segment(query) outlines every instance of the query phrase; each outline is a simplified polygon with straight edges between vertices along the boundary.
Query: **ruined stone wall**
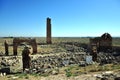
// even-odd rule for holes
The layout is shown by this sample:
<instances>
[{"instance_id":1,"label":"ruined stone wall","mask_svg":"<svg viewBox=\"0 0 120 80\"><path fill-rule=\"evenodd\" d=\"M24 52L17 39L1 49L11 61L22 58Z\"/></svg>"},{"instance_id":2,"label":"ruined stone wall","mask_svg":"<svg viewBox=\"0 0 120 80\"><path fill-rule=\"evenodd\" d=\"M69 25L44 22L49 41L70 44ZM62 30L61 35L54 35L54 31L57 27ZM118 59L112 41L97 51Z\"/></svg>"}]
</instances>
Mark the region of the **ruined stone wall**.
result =
<instances>
[{"instance_id":1,"label":"ruined stone wall","mask_svg":"<svg viewBox=\"0 0 120 80\"><path fill-rule=\"evenodd\" d=\"M83 52L79 53L74 54L76 53L73 54L71 53L65 54L56 55L48 56L40 56L34 57L36 56L31 56L31 62L32 66L44 66L46 63L47 65L50 64L52 68L53 67L61 67L66 66L72 64L77 64L81 62L79 61L84 61L85 59L85 53Z\"/></svg>"},{"instance_id":2,"label":"ruined stone wall","mask_svg":"<svg viewBox=\"0 0 120 80\"><path fill-rule=\"evenodd\" d=\"M31 60L30 61L30 71L33 72L38 73L45 72L46 69L51 69L49 70L53 69L63 67L70 65L72 65L77 64L77 65L81 64L82 61L82 64L84 60L85 62L85 52L75 53L68 53L62 52L64 53L56 54L57 55L53 54L48 56L44 55L45 56L41 55L30 55ZM7 73L9 73L22 72L23 70L22 56L1 56L0 59L0 69L3 70L3 69L7 70L7 72ZM5 73L6 71L2 71Z\"/></svg>"},{"instance_id":3,"label":"ruined stone wall","mask_svg":"<svg viewBox=\"0 0 120 80\"><path fill-rule=\"evenodd\" d=\"M91 38L90 41L90 46L92 50L92 46L96 46L99 53L101 51L104 52L110 52L112 49L112 38L110 34L108 33L104 33L101 37Z\"/></svg>"},{"instance_id":4,"label":"ruined stone wall","mask_svg":"<svg viewBox=\"0 0 120 80\"><path fill-rule=\"evenodd\" d=\"M85 53L83 52L84 53L80 52L82 53L77 53L71 54L73 53L63 54L58 55L46 56L31 56L31 66L30 67L32 71L31 72L39 73L43 73L47 70L49 69L49 70L57 68L64 67L69 65L73 65L78 64L76 65L82 64L80 63L85 61Z\"/></svg>"},{"instance_id":5,"label":"ruined stone wall","mask_svg":"<svg viewBox=\"0 0 120 80\"><path fill-rule=\"evenodd\" d=\"M22 70L22 57L20 56L0 56L0 72L12 73L21 72Z\"/></svg>"}]
</instances>

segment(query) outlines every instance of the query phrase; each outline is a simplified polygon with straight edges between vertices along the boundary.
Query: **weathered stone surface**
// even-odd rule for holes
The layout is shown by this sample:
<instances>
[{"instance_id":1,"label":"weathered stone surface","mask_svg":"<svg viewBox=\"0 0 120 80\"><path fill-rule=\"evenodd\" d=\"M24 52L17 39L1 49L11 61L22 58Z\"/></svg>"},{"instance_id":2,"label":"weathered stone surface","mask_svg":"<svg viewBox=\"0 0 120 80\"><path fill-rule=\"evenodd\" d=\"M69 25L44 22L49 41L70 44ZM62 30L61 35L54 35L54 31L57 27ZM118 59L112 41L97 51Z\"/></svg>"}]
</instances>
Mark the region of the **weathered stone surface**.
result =
<instances>
[{"instance_id":1,"label":"weathered stone surface","mask_svg":"<svg viewBox=\"0 0 120 80\"><path fill-rule=\"evenodd\" d=\"M64 54L57 55L47 56L39 56L38 58L38 55L36 59L34 55L34 58L32 55L31 58L31 68L30 66L31 70L35 69L35 73L37 70L37 74L39 72L43 72L47 69L47 70L50 69L54 69L57 67L60 68L58 67L62 67L75 64L81 64L80 60L81 61L85 61L84 57L85 59L84 54L86 53L82 54L84 53L77 53L73 54L71 53L68 53ZM55 74L56 73L55 70L54 70L52 74ZM44 71L42 71L43 69Z\"/></svg>"},{"instance_id":2,"label":"weathered stone surface","mask_svg":"<svg viewBox=\"0 0 120 80\"><path fill-rule=\"evenodd\" d=\"M47 36L46 40L47 44L51 44L52 43L51 38L51 19L49 18L47 18L47 23L46 24L47 30L47 34L46 32Z\"/></svg>"},{"instance_id":3,"label":"weathered stone surface","mask_svg":"<svg viewBox=\"0 0 120 80\"><path fill-rule=\"evenodd\" d=\"M105 52L111 52L112 48L112 38L110 34L108 33L104 33L101 37L91 38L90 41L90 47L92 51L93 46L96 46L98 52L102 52L100 51Z\"/></svg>"},{"instance_id":4,"label":"weathered stone surface","mask_svg":"<svg viewBox=\"0 0 120 80\"><path fill-rule=\"evenodd\" d=\"M30 55L30 59L31 59L30 63L30 67L29 72L32 73L37 73L41 74L46 72L49 73L53 74L57 73L56 70L53 69L63 67L70 65L72 65L76 64L82 66L86 66L86 62L84 61L86 61L85 57L86 59L86 52L61 52L60 54L56 53L58 54L52 54L48 56L49 55ZM7 70L11 69L10 70L10 72L16 72L21 70L22 73L22 67L23 69L22 64L23 66L22 60L22 56L1 56L0 59L0 65L1 69L4 68L8 68ZM102 52L98 53L98 59L97 61L102 64L113 63L115 63L116 61L117 65L120 61L120 56L116 56L112 53L107 53Z\"/></svg>"},{"instance_id":5,"label":"weathered stone surface","mask_svg":"<svg viewBox=\"0 0 120 80\"><path fill-rule=\"evenodd\" d=\"M13 41L13 51L14 55L17 55L17 49L18 45L19 45L23 42L27 42L31 45L33 49L33 53L37 53L37 44L35 39L27 38L14 38Z\"/></svg>"},{"instance_id":6,"label":"weathered stone surface","mask_svg":"<svg viewBox=\"0 0 120 80\"><path fill-rule=\"evenodd\" d=\"M29 56L30 52L28 47L25 47L23 51L22 52L22 56L23 68L23 72L25 69L29 69L30 67L30 57Z\"/></svg>"},{"instance_id":7,"label":"weathered stone surface","mask_svg":"<svg viewBox=\"0 0 120 80\"><path fill-rule=\"evenodd\" d=\"M0 70L1 68L0 72L13 73L17 72L21 72L22 70L22 57L20 56L3 56L1 57L0 58Z\"/></svg>"},{"instance_id":8,"label":"weathered stone surface","mask_svg":"<svg viewBox=\"0 0 120 80\"><path fill-rule=\"evenodd\" d=\"M120 80L120 77L117 76L120 76L119 72L107 71L99 74L94 74L94 77L96 77L96 80Z\"/></svg>"},{"instance_id":9,"label":"weathered stone surface","mask_svg":"<svg viewBox=\"0 0 120 80\"><path fill-rule=\"evenodd\" d=\"M8 47L9 48L7 41L5 40L4 44L5 48L5 54L8 55L9 55Z\"/></svg>"},{"instance_id":10,"label":"weathered stone surface","mask_svg":"<svg viewBox=\"0 0 120 80\"><path fill-rule=\"evenodd\" d=\"M97 54L97 62L99 62L101 64L110 64L108 63L119 64L120 62L120 56L114 56L114 53L107 53L101 52Z\"/></svg>"}]
</instances>

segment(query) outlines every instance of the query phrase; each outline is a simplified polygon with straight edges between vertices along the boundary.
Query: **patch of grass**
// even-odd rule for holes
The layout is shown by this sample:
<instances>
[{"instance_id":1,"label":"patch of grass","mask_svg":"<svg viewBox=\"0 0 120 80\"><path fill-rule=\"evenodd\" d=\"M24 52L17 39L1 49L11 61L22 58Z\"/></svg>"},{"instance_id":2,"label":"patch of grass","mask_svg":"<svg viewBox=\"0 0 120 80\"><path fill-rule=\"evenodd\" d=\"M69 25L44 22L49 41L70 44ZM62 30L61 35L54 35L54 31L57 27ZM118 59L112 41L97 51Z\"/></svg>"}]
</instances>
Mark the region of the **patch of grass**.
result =
<instances>
[{"instance_id":1,"label":"patch of grass","mask_svg":"<svg viewBox=\"0 0 120 80\"><path fill-rule=\"evenodd\" d=\"M29 78L28 74L22 73L20 74L16 74L14 75L20 78L23 78L28 79Z\"/></svg>"},{"instance_id":2,"label":"patch of grass","mask_svg":"<svg viewBox=\"0 0 120 80\"><path fill-rule=\"evenodd\" d=\"M25 79L29 79L29 76L25 76Z\"/></svg>"},{"instance_id":3,"label":"patch of grass","mask_svg":"<svg viewBox=\"0 0 120 80\"><path fill-rule=\"evenodd\" d=\"M39 74L34 73L29 75L36 77L40 76L40 74Z\"/></svg>"},{"instance_id":4,"label":"patch of grass","mask_svg":"<svg viewBox=\"0 0 120 80\"><path fill-rule=\"evenodd\" d=\"M73 75L72 70L74 67L75 66L71 66L66 69L65 70L67 78L68 77L72 76Z\"/></svg>"},{"instance_id":5,"label":"patch of grass","mask_svg":"<svg viewBox=\"0 0 120 80\"><path fill-rule=\"evenodd\" d=\"M90 70L90 72L93 72L104 71L116 70L120 69L120 65L109 64L105 64L107 65L99 66L96 68Z\"/></svg>"},{"instance_id":6,"label":"patch of grass","mask_svg":"<svg viewBox=\"0 0 120 80\"><path fill-rule=\"evenodd\" d=\"M92 64L94 65L89 65L85 67L81 67L74 65L76 66L70 66L65 69L64 70L67 77L75 76L79 76L78 75L87 73L92 72L106 71L115 70L120 70L120 64L118 65L108 64L101 66L100 66L97 64Z\"/></svg>"},{"instance_id":7,"label":"patch of grass","mask_svg":"<svg viewBox=\"0 0 120 80\"><path fill-rule=\"evenodd\" d=\"M113 70L118 69L120 69L120 65L113 65L111 66Z\"/></svg>"},{"instance_id":8,"label":"patch of grass","mask_svg":"<svg viewBox=\"0 0 120 80\"><path fill-rule=\"evenodd\" d=\"M68 77L72 76L72 73L70 69L66 69L65 71L66 73L67 78Z\"/></svg>"},{"instance_id":9,"label":"patch of grass","mask_svg":"<svg viewBox=\"0 0 120 80\"><path fill-rule=\"evenodd\" d=\"M38 74L41 76L48 77L50 75L46 73L43 74Z\"/></svg>"},{"instance_id":10,"label":"patch of grass","mask_svg":"<svg viewBox=\"0 0 120 80\"><path fill-rule=\"evenodd\" d=\"M66 69L65 70L66 76L68 77L75 76L79 76L77 75L81 74L80 67L76 65L72 66L70 66Z\"/></svg>"}]
</instances>

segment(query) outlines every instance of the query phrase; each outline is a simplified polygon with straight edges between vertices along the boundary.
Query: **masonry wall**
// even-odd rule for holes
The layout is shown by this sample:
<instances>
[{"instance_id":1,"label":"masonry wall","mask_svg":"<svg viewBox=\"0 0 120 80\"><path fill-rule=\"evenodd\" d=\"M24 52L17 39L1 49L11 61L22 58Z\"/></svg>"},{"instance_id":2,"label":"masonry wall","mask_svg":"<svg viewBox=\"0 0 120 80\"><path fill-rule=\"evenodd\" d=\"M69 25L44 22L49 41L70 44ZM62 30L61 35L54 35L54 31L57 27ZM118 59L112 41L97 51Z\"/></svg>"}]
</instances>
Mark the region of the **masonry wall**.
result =
<instances>
[{"instance_id":1,"label":"masonry wall","mask_svg":"<svg viewBox=\"0 0 120 80\"><path fill-rule=\"evenodd\" d=\"M20 56L0 56L0 72L12 73L21 72L22 70L22 57Z\"/></svg>"},{"instance_id":2,"label":"masonry wall","mask_svg":"<svg viewBox=\"0 0 120 80\"><path fill-rule=\"evenodd\" d=\"M49 18L47 18L47 25L46 23L47 31L46 35L47 33L47 39L46 37L47 41L46 39L47 43L47 44L51 44L52 43L51 38L51 19Z\"/></svg>"},{"instance_id":3,"label":"masonry wall","mask_svg":"<svg viewBox=\"0 0 120 80\"><path fill-rule=\"evenodd\" d=\"M56 54L58 55L52 54L49 56L35 55L31 55L30 58L31 58L30 65L30 71L33 72L37 72L35 73L42 72L43 72L47 69L55 69L57 66L57 68L64 67L70 65L79 64L82 62L80 61L85 61L85 54L84 52L78 53L71 53L65 54L64 52L61 54ZM6 69L6 70L10 69L10 73L21 72L23 71L23 67L22 64L23 66L22 60L22 56L1 56L0 59L0 68L1 70Z\"/></svg>"}]
</instances>

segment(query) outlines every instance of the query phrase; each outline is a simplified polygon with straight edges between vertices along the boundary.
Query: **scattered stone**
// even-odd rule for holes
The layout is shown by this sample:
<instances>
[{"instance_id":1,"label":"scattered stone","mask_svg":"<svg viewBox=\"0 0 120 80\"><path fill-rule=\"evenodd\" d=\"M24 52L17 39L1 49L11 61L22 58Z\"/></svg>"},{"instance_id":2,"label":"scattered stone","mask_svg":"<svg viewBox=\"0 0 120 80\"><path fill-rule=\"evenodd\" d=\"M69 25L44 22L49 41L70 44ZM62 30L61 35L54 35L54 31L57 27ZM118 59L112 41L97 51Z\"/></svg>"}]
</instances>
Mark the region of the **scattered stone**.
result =
<instances>
[{"instance_id":1,"label":"scattered stone","mask_svg":"<svg viewBox=\"0 0 120 80\"><path fill-rule=\"evenodd\" d=\"M117 77L113 80L120 80L120 77Z\"/></svg>"},{"instance_id":2,"label":"scattered stone","mask_svg":"<svg viewBox=\"0 0 120 80\"><path fill-rule=\"evenodd\" d=\"M57 75L59 72L57 70L53 70L52 73L52 75Z\"/></svg>"},{"instance_id":3,"label":"scattered stone","mask_svg":"<svg viewBox=\"0 0 120 80\"><path fill-rule=\"evenodd\" d=\"M113 71L107 71L102 73L104 75L109 75L113 74Z\"/></svg>"},{"instance_id":4,"label":"scattered stone","mask_svg":"<svg viewBox=\"0 0 120 80\"><path fill-rule=\"evenodd\" d=\"M1 77L6 76L6 73L0 73L0 75Z\"/></svg>"},{"instance_id":5,"label":"scattered stone","mask_svg":"<svg viewBox=\"0 0 120 80\"><path fill-rule=\"evenodd\" d=\"M13 76L12 79L15 80L19 78L20 77Z\"/></svg>"},{"instance_id":6,"label":"scattered stone","mask_svg":"<svg viewBox=\"0 0 120 80\"><path fill-rule=\"evenodd\" d=\"M25 67L24 73L30 73L30 70L26 68Z\"/></svg>"}]
</instances>

